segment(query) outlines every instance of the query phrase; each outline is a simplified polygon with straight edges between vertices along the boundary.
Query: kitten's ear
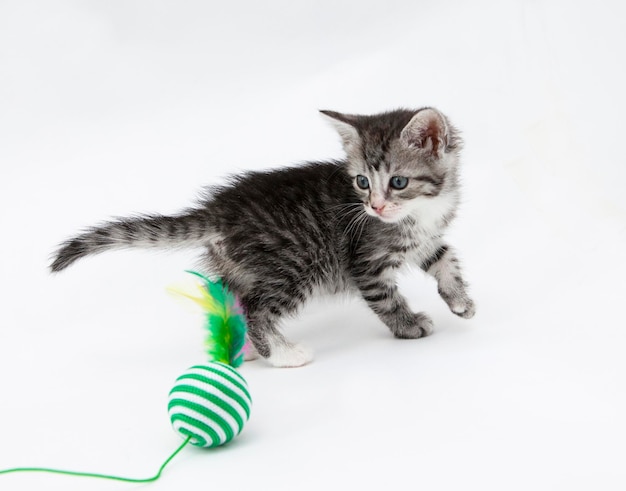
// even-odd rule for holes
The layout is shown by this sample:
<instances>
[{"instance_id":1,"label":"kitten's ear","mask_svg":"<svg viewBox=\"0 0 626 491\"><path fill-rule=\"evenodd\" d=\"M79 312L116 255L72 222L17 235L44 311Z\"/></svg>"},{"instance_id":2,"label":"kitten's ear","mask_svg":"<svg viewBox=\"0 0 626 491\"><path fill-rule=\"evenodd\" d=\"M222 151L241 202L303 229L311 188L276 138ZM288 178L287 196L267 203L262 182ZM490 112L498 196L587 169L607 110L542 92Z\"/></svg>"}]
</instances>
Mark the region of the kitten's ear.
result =
<instances>
[{"instance_id":1,"label":"kitten's ear","mask_svg":"<svg viewBox=\"0 0 626 491\"><path fill-rule=\"evenodd\" d=\"M436 110L431 108L421 110L415 114L401 132L401 138L408 146L425 150L426 152L431 153L435 156L439 156L445 149L448 144L448 138L449 130L444 116Z\"/></svg>"},{"instance_id":2,"label":"kitten's ear","mask_svg":"<svg viewBox=\"0 0 626 491\"><path fill-rule=\"evenodd\" d=\"M343 142L344 148L348 151L360 142L360 138L356 126L356 116L349 115L327 110L320 110L320 113L324 115L329 122L333 125L339 134Z\"/></svg>"}]
</instances>

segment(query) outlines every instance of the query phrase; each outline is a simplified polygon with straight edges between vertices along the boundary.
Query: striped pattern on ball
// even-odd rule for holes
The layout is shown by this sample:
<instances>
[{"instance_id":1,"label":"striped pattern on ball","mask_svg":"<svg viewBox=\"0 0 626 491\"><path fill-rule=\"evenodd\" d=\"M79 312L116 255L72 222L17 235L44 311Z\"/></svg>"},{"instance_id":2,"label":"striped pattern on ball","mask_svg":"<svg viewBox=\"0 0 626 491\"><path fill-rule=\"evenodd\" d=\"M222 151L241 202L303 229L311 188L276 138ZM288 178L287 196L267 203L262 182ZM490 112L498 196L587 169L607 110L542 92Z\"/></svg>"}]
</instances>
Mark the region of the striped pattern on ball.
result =
<instances>
[{"instance_id":1,"label":"striped pattern on ball","mask_svg":"<svg viewBox=\"0 0 626 491\"><path fill-rule=\"evenodd\" d=\"M168 411L174 429L186 438L191 437L190 444L203 447L212 447L224 444L240 433L250 415L251 399L245 379L231 366L218 362L212 362L206 365L193 366L178 378L169 395Z\"/></svg>"}]
</instances>

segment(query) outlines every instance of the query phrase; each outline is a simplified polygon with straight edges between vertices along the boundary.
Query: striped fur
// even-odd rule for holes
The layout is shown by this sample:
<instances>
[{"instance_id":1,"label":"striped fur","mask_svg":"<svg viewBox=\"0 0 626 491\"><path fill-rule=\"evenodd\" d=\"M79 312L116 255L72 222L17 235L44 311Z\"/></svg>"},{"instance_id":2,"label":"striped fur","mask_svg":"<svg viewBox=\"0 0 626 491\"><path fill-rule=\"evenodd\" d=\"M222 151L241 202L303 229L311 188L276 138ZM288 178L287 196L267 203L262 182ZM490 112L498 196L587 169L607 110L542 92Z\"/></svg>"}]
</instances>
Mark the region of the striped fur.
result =
<instances>
[{"instance_id":1,"label":"striped fur","mask_svg":"<svg viewBox=\"0 0 626 491\"><path fill-rule=\"evenodd\" d=\"M62 244L51 266L53 272L61 271L80 258L112 249L136 247L152 248L203 247L204 272L221 276L241 300L248 319L249 336L258 353L277 366L298 366L311 361L311 352L289 342L278 329L281 319L296 313L306 300L318 293L353 292L359 294L397 338L417 338L431 333L433 324L426 314L412 312L396 287L396 272L406 264L415 264L437 279L440 294L455 314L469 318L474 314L474 306L467 294L455 254L441 236L454 216L459 202L458 159L461 142L459 135L442 114L431 108L417 111L399 110L372 116L356 116L324 111L338 129L347 153L347 160L311 163L283 169L249 173L234 177L224 186L212 188L197 206L175 216L154 215L117 219L92 228ZM391 187L391 177L407 177L403 190ZM368 188L363 190L357 183L358 176L367 178Z\"/></svg>"}]
</instances>

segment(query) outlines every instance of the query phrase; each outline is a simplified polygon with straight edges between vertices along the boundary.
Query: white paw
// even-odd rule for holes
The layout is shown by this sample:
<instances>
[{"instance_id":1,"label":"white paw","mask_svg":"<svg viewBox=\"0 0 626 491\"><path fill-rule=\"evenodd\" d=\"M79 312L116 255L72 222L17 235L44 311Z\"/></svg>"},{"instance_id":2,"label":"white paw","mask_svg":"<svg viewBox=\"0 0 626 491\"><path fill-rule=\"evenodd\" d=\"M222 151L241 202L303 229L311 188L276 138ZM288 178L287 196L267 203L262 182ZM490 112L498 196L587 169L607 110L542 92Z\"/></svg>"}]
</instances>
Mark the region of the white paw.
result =
<instances>
[{"instance_id":1,"label":"white paw","mask_svg":"<svg viewBox=\"0 0 626 491\"><path fill-rule=\"evenodd\" d=\"M438 291L442 299L446 302L453 313L463 318L467 319L472 318L475 314L476 308L474 303L463 289L457 286L458 287L446 289L439 287Z\"/></svg>"},{"instance_id":2,"label":"white paw","mask_svg":"<svg viewBox=\"0 0 626 491\"><path fill-rule=\"evenodd\" d=\"M467 297L456 299L450 303L450 310L457 315L463 318L467 319L472 318L475 314L476 309L473 301Z\"/></svg>"},{"instance_id":3,"label":"white paw","mask_svg":"<svg viewBox=\"0 0 626 491\"><path fill-rule=\"evenodd\" d=\"M313 352L309 349L301 345L295 344L280 344L271 346L271 356L267 359L269 363L275 367L288 368L299 367L310 363L313 359Z\"/></svg>"}]
</instances>

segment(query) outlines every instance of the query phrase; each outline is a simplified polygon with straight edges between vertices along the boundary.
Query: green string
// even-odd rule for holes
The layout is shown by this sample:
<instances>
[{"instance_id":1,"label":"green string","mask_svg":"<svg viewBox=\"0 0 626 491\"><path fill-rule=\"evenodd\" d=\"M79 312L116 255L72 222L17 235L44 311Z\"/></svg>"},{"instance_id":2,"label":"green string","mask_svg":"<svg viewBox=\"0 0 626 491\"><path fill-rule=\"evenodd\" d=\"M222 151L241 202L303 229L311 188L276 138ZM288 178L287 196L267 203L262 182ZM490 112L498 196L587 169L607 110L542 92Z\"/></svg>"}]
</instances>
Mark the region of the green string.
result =
<instances>
[{"instance_id":1,"label":"green string","mask_svg":"<svg viewBox=\"0 0 626 491\"><path fill-rule=\"evenodd\" d=\"M166 460L161 466L155 476L144 479L137 479L121 477L111 475L92 473L78 472L54 469L46 468L15 468L3 470L0 470L0 475L18 472L41 472L65 475L82 477L106 479L134 483L146 483L153 482L159 479L164 469L175 456L188 444L192 437L190 435Z\"/></svg>"}]
</instances>

